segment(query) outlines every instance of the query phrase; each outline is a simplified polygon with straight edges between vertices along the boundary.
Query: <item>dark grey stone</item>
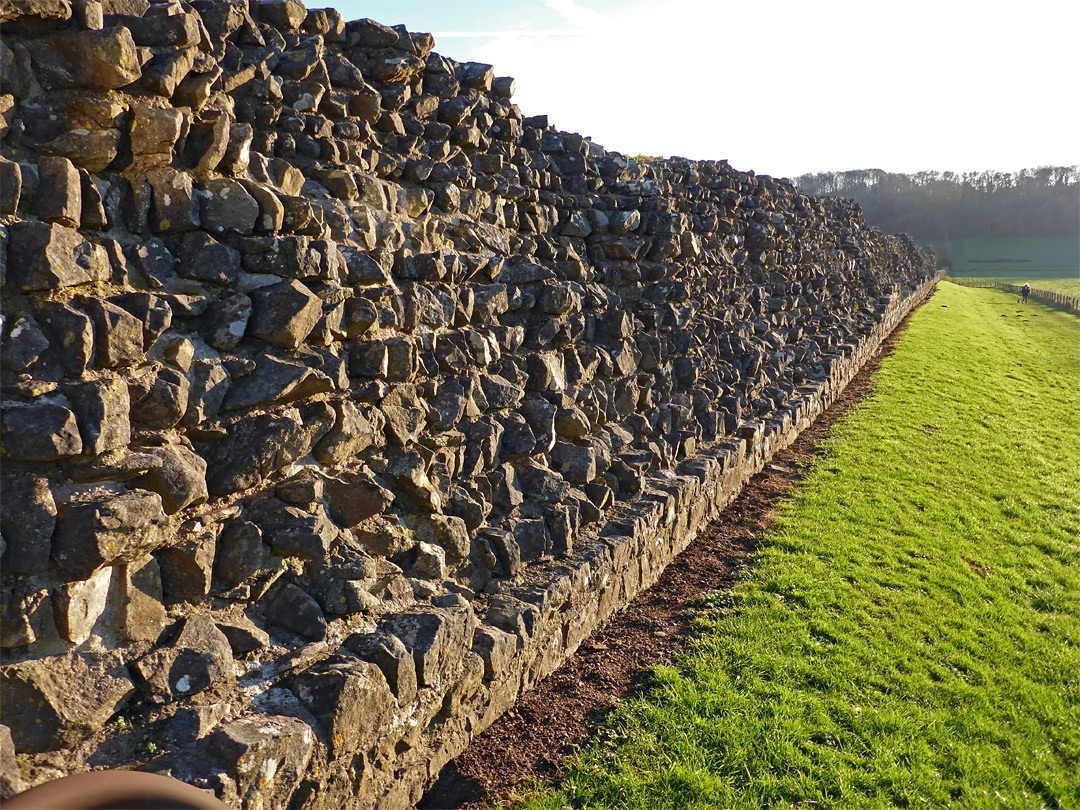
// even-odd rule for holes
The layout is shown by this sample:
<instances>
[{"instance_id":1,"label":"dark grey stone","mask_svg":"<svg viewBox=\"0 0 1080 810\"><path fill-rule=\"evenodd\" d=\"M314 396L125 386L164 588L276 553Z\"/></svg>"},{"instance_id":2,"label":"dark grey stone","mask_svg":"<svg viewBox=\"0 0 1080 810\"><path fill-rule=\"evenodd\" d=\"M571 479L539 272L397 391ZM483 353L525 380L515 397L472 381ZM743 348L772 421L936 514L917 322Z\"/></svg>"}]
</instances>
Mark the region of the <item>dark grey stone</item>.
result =
<instances>
[{"instance_id":1,"label":"dark grey stone","mask_svg":"<svg viewBox=\"0 0 1080 810\"><path fill-rule=\"evenodd\" d=\"M297 348L313 329L322 313L321 300L314 295L299 281L291 280L255 290L251 295L253 308L248 324L248 333L274 344L289 349Z\"/></svg>"},{"instance_id":2,"label":"dark grey stone","mask_svg":"<svg viewBox=\"0 0 1080 810\"><path fill-rule=\"evenodd\" d=\"M4 570L11 573L34 574L43 574L48 570L52 537L56 524L56 505L47 479L34 475L18 474L5 477L2 483L3 494L0 498L0 530L7 545L0 562Z\"/></svg>"},{"instance_id":3,"label":"dark grey stone","mask_svg":"<svg viewBox=\"0 0 1080 810\"><path fill-rule=\"evenodd\" d=\"M28 403L18 402L5 402L0 430L2 453L6 458L36 461L50 461L80 454L84 448L74 413L70 409L66 400L48 401L36 400Z\"/></svg>"},{"instance_id":4,"label":"dark grey stone","mask_svg":"<svg viewBox=\"0 0 1080 810\"><path fill-rule=\"evenodd\" d=\"M258 603L267 621L294 633L307 641L321 641L326 637L327 625L323 612L316 601L295 584L278 582Z\"/></svg>"},{"instance_id":5,"label":"dark grey stone","mask_svg":"<svg viewBox=\"0 0 1080 810\"><path fill-rule=\"evenodd\" d=\"M208 615L195 613L185 618L182 630L171 643L145 656L135 664L135 670L153 700L159 704L190 697L221 681L230 681L234 678L232 652L228 640Z\"/></svg>"},{"instance_id":6,"label":"dark grey stone","mask_svg":"<svg viewBox=\"0 0 1080 810\"><path fill-rule=\"evenodd\" d=\"M162 528L165 519L159 494L142 491L132 491L125 494L70 506L61 511L53 543L53 556L58 572L66 581L85 580L104 565L133 560L153 550L164 540Z\"/></svg>"},{"instance_id":7,"label":"dark grey stone","mask_svg":"<svg viewBox=\"0 0 1080 810\"><path fill-rule=\"evenodd\" d=\"M118 653L81 651L77 654L40 658L6 666L0 669L0 692L5 720L9 723L16 751L28 753L50 751L72 746L98 731L123 704L136 688Z\"/></svg>"},{"instance_id":8,"label":"dark grey stone","mask_svg":"<svg viewBox=\"0 0 1080 810\"><path fill-rule=\"evenodd\" d=\"M232 584L239 584L255 574L263 566L264 548L261 529L252 521L239 519L228 522L218 537L214 566L214 573L225 582Z\"/></svg>"},{"instance_id":9,"label":"dark grey stone","mask_svg":"<svg viewBox=\"0 0 1080 810\"><path fill-rule=\"evenodd\" d=\"M240 271L241 260L239 251L217 241L202 231L193 231L183 238L180 261L177 266L177 272L184 277L224 285L234 284Z\"/></svg>"},{"instance_id":10,"label":"dark grey stone","mask_svg":"<svg viewBox=\"0 0 1080 810\"><path fill-rule=\"evenodd\" d=\"M111 267L104 250L90 243L75 230L55 223L17 221L9 226L8 263L7 282L18 289L25 291L56 289L90 283L108 281L111 275Z\"/></svg>"}]
</instances>

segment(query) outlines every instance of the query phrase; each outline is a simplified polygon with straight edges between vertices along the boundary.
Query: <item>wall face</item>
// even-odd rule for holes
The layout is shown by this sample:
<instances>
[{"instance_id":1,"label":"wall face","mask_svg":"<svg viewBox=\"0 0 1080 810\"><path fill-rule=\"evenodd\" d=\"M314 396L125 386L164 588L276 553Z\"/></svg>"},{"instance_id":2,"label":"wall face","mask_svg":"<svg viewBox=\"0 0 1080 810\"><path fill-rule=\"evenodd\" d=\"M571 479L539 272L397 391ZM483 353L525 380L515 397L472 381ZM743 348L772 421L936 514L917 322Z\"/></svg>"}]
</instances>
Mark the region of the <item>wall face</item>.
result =
<instances>
[{"instance_id":1,"label":"wall face","mask_svg":"<svg viewBox=\"0 0 1080 810\"><path fill-rule=\"evenodd\" d=\"M235 807L404 807L417 799L442 765L657 574L763 462L825 407L899 319L932 287L933 261L909 240L869 230L854 206L802 197L788 183L731 170L726 164L675 159L641 164L521 114L510 100L514 83L481 64L457 64L432 52L431 37L281 1L148 4L143 0L33 1L3 9L0 239L3 259L2 584L2 791L91 767L139 765L211 789Z\"/></svg>"}]
</instances>

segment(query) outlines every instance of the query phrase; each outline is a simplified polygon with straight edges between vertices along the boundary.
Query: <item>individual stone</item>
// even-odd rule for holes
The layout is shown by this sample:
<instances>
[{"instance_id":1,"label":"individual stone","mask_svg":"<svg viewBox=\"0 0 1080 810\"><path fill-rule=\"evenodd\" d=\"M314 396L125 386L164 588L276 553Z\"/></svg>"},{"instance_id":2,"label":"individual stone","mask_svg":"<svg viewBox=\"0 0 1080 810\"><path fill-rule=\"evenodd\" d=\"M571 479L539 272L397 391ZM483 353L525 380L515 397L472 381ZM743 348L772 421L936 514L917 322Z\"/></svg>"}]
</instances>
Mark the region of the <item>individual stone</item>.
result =
<instances>
[{"instance_id":1,"label":"individual stone","mask_svg":"<svg viewBox=\"0 0 1080 810\"><path fill-rule=\"evenodd\" d=\"M264 548L261 530L256 524L248 520L235 520L228 523L219 535L214 563L214 573L225 582L236 585L244 581L256 573L263 566Z\"/></svg>"},{"instance_id":2,"label":"individual stone","mask_svg":"<svg viewBox=\"0 0 1080 810\"><path fill-rule=\"evenodd\" d=\"M104 368L115 368L133 365L143 360L143 325L141 321L119 306L96 298L85 296L79 300L80 307L92 318L95 327L96 345L96 353L95 357L97 365Z\"/></svg>"},{"instance_id":3,"label":"individual stone","mask_svg":"<svg viewBox=\"0 0 1080 810\"><path fill-rule=\"evenodd\" d=\"M89 638L98 619L104 611L106 606L113 572L113 568L103 568L84 581L66 583L58 588L54 598L54 608L57 626L62 637L74 644L79 645Z\"/></svg>"},{"instance_id":4,"label":"individual stone","mask_svg":"<svg viewBox=\"0 0 1080 810\"><path fill-rule=\"evenodd\" d=\"M268 475L289 465L309 452L308 435L298 413L294 411L274 414L258 414L244 417L229 425L227 435L221 440L198 443L198 453L208 462L207 482L210 493L218 497L252 487L259 483Z\"/></svg>"},{"instance_id":5,"label":"individual stone","mask_svg":"<svg viewBox=\"0 0 1080 810\"><path fill-rule=\"evenodd\" d=\"M136 402L130 412L132 420L156 428L168 428L177 424L187 411L190 384L186 376L178 370L168 367L162 367L156 371L153 383L148 393Z\"/></svg>"},{"instance_id":6,"label":"individual stone","mask_svg":"<svg viewBox=\"0 0 1080 810\"><path fill-rule=\"evenodd\" d=\"M441 581L447 579L446 554L444 549L436 545L421 541L417 544L413 566L416 571L425 578L436 581Z\"/></svg>"},{"instance_id":7,"label":"individual stone","mask_svg":"<svg viewBox=\"0 0 1080 810\"><path fill-rule=\"evenodd\" d=\"M164 518L159 494L142 491L133 491L124 494L70 506L61 511L58 526L53 542L53 556L58 572L65 581L85 580L103 566L137 559L158 546L164 538L161 528Z\"/></svg>"},{"instance_id":8,"label":"individual stone","mask_svg":"<svg viewBox=\"0 0 1080 810\"><path fill-rule=\"evenodd\" d=\"M180 423L186 427L197 426L207 419L214 417L220 410L230 386L230 377L221 364L210 359L195 359L189 374L190 382L187 410Z\"/></svg>"},{"instance_id":9,"label":"individual stone","mask_svg":"<svg viewBox=\"0 0 1080 810\"><path fill-rule=\"evenodd\" d=\"M18 208L22 191L22 171L19 163L0 157L0 214L5 215L15 214Z\"/></svg>"},{"instance_id":10,"label":"individual stone","mask_svg":"<svg viewBox=\"0 0 1080 810\"><path fill-rule=\"evenodd\" d=\"M49 341L35 320L28 315L24 314L18 318L8 334L0 354L0 362L7 368L14 371L20 371L34 364L50 346Z\"/></svg>"},{"instance_id":11,"label":"individual stone","mask_svg":"<svg viewBox=\"0 0 1080 810\"><path fill-rule=\"evenodd\" d=\"M235 655L244 655L267 647L270 643L269 635L265 631L258 627L244 614L214 618L218 628L227 638Z\"/></svg>"},{"instance_id":12,"label":"individual stone","mask_svg":"<svg viewBox=\"0 0 1080 810\"><path fill-rule=\"evenodd\" d=\"M499 410L516 407L525 394L524 390L497 374L492 374L481 377L481 386L490 409Z\"/></svg>"},{"instance_id":13,"label":"individual stone","mask_svg":"<svg viewBox=\"0 0 1080 810\"><path fill-rule=\"evenodd\" d=\"M170 108L158 109L145 106L134 107L131 122L130 138L132 157L132 169L141 172L170 166L173 160L173 153L175 146L183 131L185 122L183 113L179 110ZM175 177L178 173L169 172Z\"/></svg>"},{"instance_id":14,"label":"individual stone","mask_svg":"<svg viewBox=\"0 0 1080 810\"><path fill-rule=\"evenodd\" d=\"M499 677L509 669L510 662L517 651L517 637L500 629L482 623L475 630L473 636L471 650L482 658L484 665L484 677L488 680Z\"/></svg>"},{"instance_id":15,"label":"individual stone","mask_svg":"<svg viewBox=\"0 0 1080 810\"><path fill-rule=\"evenodd\" d=\"M190 72L179 84L173 94L172 101L174 105L189 107L194 112L200 112L206 105L213 91L213 88L223 74L222 69L215 65L209 70L203 73Z\"/></svg>"},{"instance_id":16,"label":"individual stone","mask_svg":"<svg viewBox=\"0 0 1080 810\"><path fill-rule=\"evenodd\" d=\"M152 190L152 198L150 212L150 225L153 230L160 233L170 233L188 231L199 227L201 223L198 204L191 175L171 168L159 168L145 173ZM171 154L168 160L161 165L167 166L171 159Z\"/></svg>"},{"instance_id":17,"label":"individual stone","mask_svg":"<svg viewBox=\"0 0 1080 810\"><path fill-rule=\"evenodd\" d=\"M381 514L394 500L393 493L380 485L371 477L361 472L343 472L324 481L324 495L329 512L336 523L346 528L352 528L371 517Z\"/></svg>"},{"instance_id":18,"label":"individual stone","mask_svg":"<svg viewBox=\"0 0 1080 810\"><path fill-rule=\"evenodd\" d=\"M281 583L273 587L264 598L258 603L268 621L293 633L310 642L322 641L326 637L327 624L323 613L317 602L309 595L292 583Z\"/></svg>"},{"instance_id":19,"label":"individual stone","mask_svg":"<svg viewBox=\"0 0 1080 810\"><path fill-rule=\"evenodd\" d=\"M118 566L119 578L118 633L122 641L156 643L169 620L163 603L163 592L159 562L154 556L147 555L133 562Z\"/></svg>"},{"instance_id":20,"label":"individual stone","mask_svg":"<svg viewBox=\"0 0 1080 810\"><path fill-rule=\"evenodd\" d=\"M128 29L121 27L113 27L95 31L83 31L61 34L36 41L31 49L31 57L37 70L37 78L46 89L79 87L95 90L110 90L126 86L141 77L141 69L137 48Z\"/></svg>"},{"instance_id":21,"label":"individual stone","mask_svg":"<svg viewBox=\"0 0 1080 810\"><path fill-rule=\"evenodd\" d=\"M94 332L92 320L84 313L65 303L53 301L42 301L40 305L39 322L48 336L51 346L49 353L70 375L79 376L84 372L92 360L94 352Z\"/></svg>"},{"instance_id":22,"label":"individual stone","mask_svg":"<svg viewBox=\"0 0 1080 810\"><path fill-rule=\"evenodd\" d=\"M336 418L334 426L320 441L315 447L313 453L315 457L321 464L334 465L351 458L373 444L375 440L375 430L362 411L350 400L340 400L333 403Z\"/></svg>"},{"instance_id":23,"label":"individual stone","mask_svg":"<svg viewBox=\"0 0 1080 810\"><path fill-rule=\"evenodd\" d=\"M79 228L82 216L82 186L78 171L68 159L63 157L42 157L38 162L39 181L34 201L34 209L40 219L70 228Z\"/></svg>"},{"instance_id":24,"label":"individual stone","mask_svg":"<svg viewBox=\"0 0 1080 810\"><path fill-rule=\"evenodd\" d=\"M49 583L38 577L16 578L7 577L0 581L0 648L7 649L31 645L46 633L46 624L52 615ZM4 696L0 692L0 701Z\"/></svg>"},{"instance_id":25,"label":"individual stone","mask_svg":"<svg viewBox=\"0 0 1080 810\"><path fill-rule=\"evenodd\" d=\"M0 696L3 700L3 715L10 726L16 749L21 752L36 753L71 747L98 731L123 704L136 688L117 653L81 651L77 654L45 657L0 667Z\"/></svg>"},{"instance_id":26,"label":"individual stone","mask_svg":"<svg viewBox=\"0 0 1080 810\"><path fill-rule=\"evenodd\" d=\"M146 449L148 453L160 459L162 463L134 481L135 486L158 493L161 497L163 509L166 514L174 514L191 505L205 503L209 498L206 481L206 461L191 449L179 443Z\"/></svg>"},{"instance_id":27,"label":"individual stone","mask_svg":"<svg viewBox=\"0 0 1080 810\"><path fill-rule=\"evenodd\" d=\"M386 722L394 700L383 674L378 665L339 654L331 657L291 679L288 685L306 707L320 722L327 736L332 756L339 757L370 748Z\"/></svg>"},{"instance_id":28,"label":"individual stone","mask_svg":"<svg viewBox=\"0 0 1080 810\"><path fill-rule=\"evenodd\" d=\"M210 179L204 183L200 206L202 226L212 233L219 234L229 232L248 234L252 232L260 213L259 203L245 189L244 185L235 180L224 178Z\"/></svg>"},{"instance_id":29,"label":"individual stone","mask_svg":"<svg viewBox=\"0 0 1080 810\"><path fill-rule=\"evenodd\" d=\"M290 401L329 391L335 387L333 381L323 373L304 364L282 360L271 355L265 355L257 362L255 370L232 383L222 407L224 411L249 409L255 406L269 403Z\"/></svg>"},{"instance_id":30,"label":"individual stone","mask_svg":"<svg viewBox=\"0 0 1080 810\"><path fill-rule=\"evenodd\" d=\"M575 483L588 483L595 479L597 475L596 453L593 447L580 446L567 442L557 442L552 453L552 466L568 481Z\"/></svg>"},{"instance_id":31,"label":"individual stone","mask_svg":"<svg viewBox=\"0 0 1080 810\"><path fill-rule=\"evenodd\" d=\"M358 633L351 636L344 642L344 647L362 659L377 665L401 707L408 704L415 698L417 689L416 665L412 656L400 639L390 633L382 632Z\"/></svg>"},{"instance_id":32,"label":"individual stone","mask_svg":"<svg viewBox=\"0 0 1080 810\"><path fill-rule=\"evenodd\" d=\"M321 559L326 557L338 534L338 529L327 516L325 508L319 503L309 510L287 505L276 498L267 498L257 504L252 511L252 517L261 530L263 539L271 545L275 554L283 556L295 556L305 559Z\"/></svg>"},{"instance_id":33,"label":"individual stone","mask_svg":"<svg viewBox=\"0 0 1080 810\"><path fill-rule=\"evenodd\" d=\"M199 17L192 13L173 13L174 9L152 6L142 15L115 15L110 18L112 22L123 25L129 29L135 42L140 46L157 48L170 47L186 47L199 44L203 33Z\"/></svg>"},{"instance_id":34,"label":"individual stone","mask_svg":"<svg viewBox=\"0 0 1080 810\"><path fill-rule=\"evenodd\" d=\"M139 271L151 288L159 288L164 286L168 281L174 277L177 260L160 239L153 238L132 245L128 245L125 249L125 256L129 262L129 266Z\"/></svg>"},{"instance_id":35,"label":"individual stone","mask_svg":"<svg viewBox=\"0 0 1080 810\"><path fill-rule=\"evenodd\" d=\"M105 250L87 241L75 230L53 223L18 221L9 226L10 240L8 246L8 283L23 291L49 290L89 283L109 281L111 269Z\"/></svg>"},{"instance_id":36,"label":"individual stone","mask_svg":"<svg viewBox=\"0 0 1080 810\"><path fill-rule=\"evenodd\" d=\"M69 408L66 400L58 401L36 400L30 403L6 402L3 412L0 433L2 440L2 453L6 458L35 461L49 461L81 454L83 446L75 416Z\"/></svg>"},{"instance_id":37,"label":"individual stone","mask_svg":"<svg viewBox=\"0 0 1080 810\"><path fill-rule=\"evenodd\" d=\"M195 59L195 51L191 48L184 48L176 51L158 54L145 65L142 72L142 84L153 93L168 98L172 97L181 83L187 76L193 67Z\"/></svg>"},{"instance_id":38,"label":"individual stone","mask_svg":"<svg viewBox=\"0 0 1080 810\"><path fill-rule=\"evenodd\" d=\"M12 27L23 32L29 31L48 30L50 26L70 19L72 12L70 0L21 0L17 2L5 2L0 8L0 24L18 23Z\"/></svg>"},{"instance_id":39,"label":"individual stone","mask_svg":"<svg viewBox=\"0 0 1080 810\"><path fill-rule=\"evenodd\" d=\"M198 743L218 764L211 772L224 768L227 777L236 785L238 800L247 806L265 806L269 780L267 775L272 774L272 795L275 801L272 807L289 807L291 798L307 773L308 764L316 748L316 738L308 724L294 717L277 715L271 716L256 714L230 722L213 732Z\"/></svg>"},{"instance_id":40,"label":"individual stone","mask_svg":"<svg viewBox=\"0 0 1080 810\"><path fill-rule=\"evenodd\" d=\"M179 274L187 278L225 285L233 285L240 271L240 253L227 245L220 243L204 232L196 231L185 236L181 252L181 258L178 268Z\"/></svg>"},{"instance_id":41,"label":"individual stone","mask_svg":"<svg viewBox=\"0 0 1080 810\"><path fill-rule=\"evenodd\" d=\"M322 310L321 300L298 281L290 280L256 290L251 294L253 310L248 325L248 333L286 349L296 349L312 330L320 317Z\"/></svg>"},{"instance_id":42,"label":"individual stone","mask_svg":"<svg viewBox=\"0 0 1080 810\"><path fill-rule=\"evenodd\" d=\"M192 696L219 682L233 680L233 661L231 648L226 637L215 625L210 617L202 613L195 613L185 619L182 630L174 641L142 658L135 665L135 670L155 702L164 703Z\"/></svg>"},{"instance_id":43,"label":"individual stone","mask_svg":"<svg viewBox=\"0 0 1080 810\"><path fill-rule=\"evenodd\" d=\"M213 531L201 531L186 537L181 543L159 550L156 554L159 563L164 598L170 603L196 603L202 600L210 589L215 554L216 538Z\"/></svg>"},{"instance_id":44,"label":"individual stone","mask_svg":"<svg viewBox=\"0 0 1080 810\"><path fill-rule=\"evenodd\" d=\"M26 789L26 785L18 765L15 748L9 727L5 725L0 725L0 800L6 800Z\"/></svg>"},{"instance_id":45,"label":"individual stone","mask_svg":"<svg viewBox=\"0 0 1080 810\"><path fill-rule=\"evenodd\" d=\"M3 496L0 500L0 531L7 545L0 563L5 571L13 573L32 574L43 574L48 570L52 537L56 524L56 505L47 479L37 475L12 475L3 479Z\"/></svg>"},{"instance_id":46,"label":"individual stone","mask_svg":"<svg viewBox=\"0 0 1080 810\"><path fill-rule=\"evenodd\" d=\"M399 638L412 653L416 667L418 686L437 689L446 684L456 671L466 650L471 643L475 620L470 609L456 610L441 608L429 608L424 610L418 609L384 617L379 627Z\"/></svg>"},{"instance_id":47,"label":"individual stone","mask_svg":"<svg viewBox=\"0 0 1080 810\"><path fill-rule=\"evenodd\" d=\"M129 416L130 404L128 387L118 376L80 384L68 388L66 393L72 409L76 415L83 446L83 452L95 455L126 447L130 440L130 423Z\"/></svg>"},{"instance_id":48,"label":"individual stone","mask_svg":"<svg viewBox=\"0 0 1080 810\"><path fill-rule=\"evenodd\" d=\"M307 15L307 11L303 3L298 0L264 0L258 7L259 15L265 20L275 27L293 31L301 26Z\"/></svg>"},{"instance_id":49,"label":"individual stone","mask_svg":"<svg viewBox=\"0 0 1080 810\"><path fill-rule=\"evenodd\" d=\"M236 293L225 298L214 307L209 309L203 318L201 332L208 343L219 351L231 351L237 346L245 334L252 310L252 299L244 293Z\"/></svg>"},{"instance_id":50,"label":"individual stone","mask_svg":"<svg viewBox=\"0 0 1080 810\"><path fill-rule=\"evenodd\" d=\"M164 360L182 372L187 373L191 368L196 348L190 339L182 337L178 337L171 340L166 346L163 353Z\"/></svg>"},{"instance_id":51,"label":"individual stone","mask_svg":"<svg viewBox=\"0 0 1080 810\"><path fill-rule=\"evenodd\" d=\"M184 147L184 159L194 172L201 176L214 170L222 160L228 150L231 125L230 117L223 113L214 113L191 123ZM185 82L181 84L180 91L184 89ZM191 100L183 98L182 103ZM182 96L182 92L177 93Z\"/></svg>"}]
</instances>

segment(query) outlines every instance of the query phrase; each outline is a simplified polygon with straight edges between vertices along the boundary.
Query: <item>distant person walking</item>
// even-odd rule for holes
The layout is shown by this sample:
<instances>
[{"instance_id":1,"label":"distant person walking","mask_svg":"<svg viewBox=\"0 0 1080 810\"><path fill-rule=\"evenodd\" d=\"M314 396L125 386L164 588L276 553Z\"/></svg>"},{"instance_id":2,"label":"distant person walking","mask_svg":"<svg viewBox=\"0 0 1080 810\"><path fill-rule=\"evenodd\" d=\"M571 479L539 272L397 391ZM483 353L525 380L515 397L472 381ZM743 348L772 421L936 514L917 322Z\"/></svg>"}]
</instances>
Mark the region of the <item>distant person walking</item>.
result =
<instances>
[{"instance_id":1,"label":"distant person walking","mask_svg":"<svg viewBox=\"0 0 1080 810\"><path fill-rule=\"evenodd\" d=\"M1022 303L1027 304L1028 300L1031 290L1030 284L1025 283L1021 290L1022 296Z\"/></svg>"}]
</instances>

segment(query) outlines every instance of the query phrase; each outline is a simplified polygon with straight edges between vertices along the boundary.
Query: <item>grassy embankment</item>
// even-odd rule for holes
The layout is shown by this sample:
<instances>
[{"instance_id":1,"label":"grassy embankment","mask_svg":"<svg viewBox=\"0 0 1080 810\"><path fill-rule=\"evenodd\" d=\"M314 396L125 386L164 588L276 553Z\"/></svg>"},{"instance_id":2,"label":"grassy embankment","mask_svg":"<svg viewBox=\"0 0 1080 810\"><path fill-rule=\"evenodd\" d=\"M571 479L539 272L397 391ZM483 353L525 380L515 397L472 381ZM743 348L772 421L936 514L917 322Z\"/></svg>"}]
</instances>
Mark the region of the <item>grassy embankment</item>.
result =
<instances>
[{"instance_id":1,"label":"grassy embankment","mask_svg":"<svg viewBox=\"0 0 1080 810\"><path fill-rule=\"evenodd\" d=\"M950 276L955 282L975 284L993 282L1016 284L1030 283L1032 288L1080 297L1080 240L1073 237L1026 237L991 239L957 239L952 242L951 252L953 264Z\"/></svg>"},{"instance_id":2,"label":"grassy embankment","mask_svg":"<svg viewBox=\"0 0 1080 810\"><path fill-rule=\"evenodd\" d=\"M1007 808L1080 807L1077 770L1080 757L1080 441L1080 319L1036 304L1020 307L1005 293L944 283L881 368L873 394L833 430L824 451L762 542L751 575L731 592L706 600L698 634L676 665L656 668L645 696L616 704L596 738L567 769L557 788L540 788L523 803L526 808L642 808L921 807Z\"/></svg>"}]
</instances>

